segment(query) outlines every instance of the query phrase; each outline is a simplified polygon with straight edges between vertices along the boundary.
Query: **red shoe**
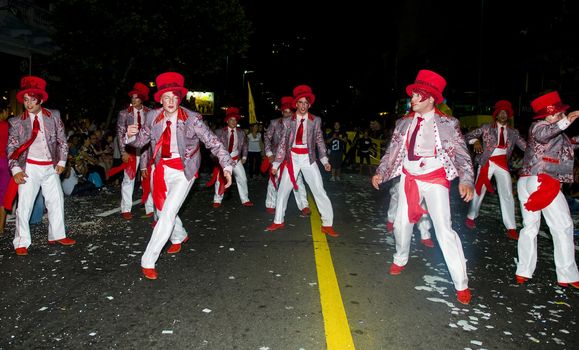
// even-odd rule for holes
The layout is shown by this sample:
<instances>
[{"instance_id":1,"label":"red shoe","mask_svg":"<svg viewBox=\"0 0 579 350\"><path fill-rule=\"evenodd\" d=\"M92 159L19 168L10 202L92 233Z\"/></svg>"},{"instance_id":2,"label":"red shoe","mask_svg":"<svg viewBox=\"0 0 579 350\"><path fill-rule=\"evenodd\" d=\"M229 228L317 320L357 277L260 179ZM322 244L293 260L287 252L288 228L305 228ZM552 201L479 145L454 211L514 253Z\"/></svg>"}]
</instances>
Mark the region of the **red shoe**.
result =
<instances>
[{"instance_id":1,"label":"red shoe","mask_svg":"<svg viewBox=\"0 0 579 350\"><path fill-rule=\"evenodd\" d=\"M467 228L471 229L471 230L476 228L476 225L473 219L467 218L465 222L465 224L467 227Z\"/></svg>"},{"instance_id":2,"label":"red shoe","mask_svg":"<svg viewBox=\"0 0 579 350\"><path fill-rule=\"evenodd\" d=\"M131 212L122 212L121 215L122 218L126 220L132 220L133 216Z\"/></svg>"},{"instance_id":3,"label":"red shoe","mask_svg":"<svg viewBox=\"0 0 579 350\"><path fill-rule=\"evenodd\" d=\"M391 264L389 271L390 275L397 275L401 274L401 273L405 267L406 266L400 266L394 263Z\"/></svg>"},{"instance_id":4,"label":"red shoe","mask_svg":"<svg viewBox=\"0 0 579 350\"><path fill-rule=\"evenodd\" d=\"M156 280L158 278L158 274L155 268L142 268L142 272L145 278L152 280Z\"/></svg>"},{"instance_id":5,"label":"red shoe","mask_svg":"<svg viewBox=\"0 0 579 350\"><path fill-rule=\"evenodd\" d=\"M243 206L248 207L253 207L254 205L251 201L247 201L247 202L242 203Z\"/></svg>"},{"instance_id":6,"label":"red shoe","mask_svg":"<svg viewBox=\"0 0 579 350\"><path fill-rule=\"evenodd\" d=\"M322 226L321 231L323 233L333 237L338 237L339 235L333 228L332 226Z\"/></svg>"},{"instance_id":7,"label":"red shoe","mask_svg":"<svg viewBox=\"0 0 579 350\"><path fill-rule=\"evenodd\" d=\"M28 255L28 252L26 247L19 247L21 248L16 248L15 250L16 254L20 256L24 256Z\"/></svg>"},{"instance_id":8,"label":"red shoe","mask_svg":"<svg viewBox=\"0 0 579 350\"><path fill-rule=\"evenodd\" d=\"M428 238L430 239L421 239L421 243L425 246L429 248L434 248L434 244L432 240L432 239Z\"/></svg>"},{"instance_id":9,"label":"red shoe","mask_svg":"<svg viewBox=\"0 0 579 350\"><path fill-rule=\"evenodd\" d=\"M306 207L301 210L301 216L304 217L309 217L311 215L311 211L309 207Z\"/></svg>"},{"instance_id":10,"label":"red shoe","mask_svg":"<svg viewBox=\"0 0 579 350\"><path fill-rule=\"evenodd\" d=\"M393 233L394 231L394 223L389 221L388 221L386 226L388 234L389 233Z\"/></svg>"},{"instance_id":11,"label":"red shoe","mask_svg":"<svg viewBox=\"0 0 579 350\"><path fill-rule=\"evenodd\" d=\"M518 240L519 239L519 235L515 229L508 229L507 232L507 237L514 240Z\"/></svg>"},{"instance_id":12,"label":"red shoe","mask_svg":"<svg viewBox=\"0 0 579 350\"><path fill-rule=\"evenodd\" d=\"M213 208L219 208L221 205L221 203L215 202L213 204Z\"/></svg>"},{"instance_id":13,"label":"red shoe","mask_svg":"<svg viewBox=\"0 0 579 350\"><path fill-rule=\"evenodd\" d=\"M73 245L77 242L75 240L67 237L65 237L65 238L57 240L49 240L48 243L52 245L58 243L65 246Z\"/></svg>"},{"instance_id":14,"label":"red shoe","mask_svg":"<svg viewBox=\"0 0 579 350\"><path fill-rule=\"evenodd\" d=\"M185 243L189 240L189 236L187 235L184 240L180 243L176 244L172 244L167 251L167 253L172 254L174 254L180 252L181 248L181 245Z\"/></svg>"},{"instance_id":15,"label":"red shoe","mask_svg":"<svg viewBox=\"0 0 579 350\"><path fill-rule=\"evenodd\" d=\"M279 224L273 223L267 227L266 230L267 231L273 231L286 228L284 223Z\"/></svg>"},{"instance_id":16,"label":"red shoe","mask_svg":"<svg viewBox=\"0 0 579 350\"><path fill-rule=\"evenodd\" d=\"M530 279L522 276L516 275L515 274L516 280L517 283L522 285L523 284L529 280Z\"/></svg>"},{"instance_id":17,"label":"red shoe","mask_svg":"<svg viewBox=\"0 0 579 350\"><path fill-rule=\"evenodd\" d=\"M467 305L470 303L471 299L471 293L469 289L468 288L466 289L461 291L457 291L456 296L457 294L457 300L462 304Z\"/></svg>"},{"instance_id":18,"label":"red shoe","mask_svg":"<svg viewBox=\"0 0 579 350\"><path fill-rule=\"evenodd\" d=\"M562 287L569 287L570 284L574 289L579 289L579 281L575 281L577 282L571 282L567 283L563 282L558 282L558 284Z\"/></svg>"},{"instance_id":19,"label":"red shoe","mask_svg":"<svg viewBox=\"0 0 579 350\"><path fill-rule=\"evenodd\" d=\"M148 213L146 213L145 216L148 217L153 217L154 213L152 212Z\"/></svg>"},{"instance_id":20,"label":"red shoe","mask_svg":"<svg viewBox=\"0 0 579 350\"><path fill-rule=\"evenodd\" d=\"M270 214L275 214L275 208L272 208L266 207L266 212Z\"/></svg>"}]
</instances>

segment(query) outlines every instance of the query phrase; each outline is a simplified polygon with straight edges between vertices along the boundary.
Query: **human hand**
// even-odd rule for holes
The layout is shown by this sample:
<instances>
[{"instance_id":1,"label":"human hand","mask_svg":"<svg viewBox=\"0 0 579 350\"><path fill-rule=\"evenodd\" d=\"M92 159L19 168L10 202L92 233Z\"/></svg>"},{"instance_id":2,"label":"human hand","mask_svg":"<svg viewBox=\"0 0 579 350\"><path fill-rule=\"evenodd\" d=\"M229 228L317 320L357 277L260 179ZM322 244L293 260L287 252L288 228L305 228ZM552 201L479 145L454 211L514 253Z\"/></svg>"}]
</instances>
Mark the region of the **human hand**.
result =
<instances>
[{"instance_id":1,"label":"human hand","mask_svg":"<svg viewBox=\"0 0 579 350\"><path fill-rule=\"evenodd\" d=\"M22 172L19 172L13 176L14 181L18 184L22 184L26 183L25 177L26 178L28 177L24 171L20 171Z\"/></svg>"},{"instance_id":2,"label":"human hand","mask_svg":"<svg viewBox=\"0 0 579 350\"><path fill-rule=\"evenodd\" d=\"M461 198L466 202L470 202L468 201L472 200L474 194L474 190L473 186L465 184L459 184L459 191Z\"/></svg>"},{"instance_id":3,"label":"human hand","mask_svg":"<svg viewBox=\"0 0 579 350\"><path fill-rule=\"evenodd\" d=\"M477 139L473 145L475 153L479 154L483 152L483 148L481 142L478 140Z\"/></svg>"},{"instance_id":4,"label":"human hand","mask_svg":"<svg viewBox=\"0 0 579 350\"><path fill-rule=\"evenodd\" d=\"M383 177L380 175L374 175L371 180L373 187L377 190L379 190L379 187L383 180Z\"/></svg>"}]
</instances>

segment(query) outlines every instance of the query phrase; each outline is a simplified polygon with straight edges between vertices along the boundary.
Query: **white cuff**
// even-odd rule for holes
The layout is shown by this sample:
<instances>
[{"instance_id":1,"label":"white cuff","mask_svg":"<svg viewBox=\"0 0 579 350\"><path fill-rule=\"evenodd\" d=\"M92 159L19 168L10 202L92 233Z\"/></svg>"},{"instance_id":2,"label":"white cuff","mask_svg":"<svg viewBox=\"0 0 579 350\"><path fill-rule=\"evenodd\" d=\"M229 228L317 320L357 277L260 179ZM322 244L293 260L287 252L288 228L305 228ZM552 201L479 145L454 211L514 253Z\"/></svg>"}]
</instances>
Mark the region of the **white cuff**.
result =
<instances>
[{"instance_id":1,"label":"white cuff","mask_svg":"<svg viewBox=\"0 0 579 350\"><path fill-rule=\"evenodd\" d=\"M328 158L326 157L324 157L320 159L321 163L324 165L328 164L329 162L328 163Z\"/></svg>"},{"instance_id":2,"label":"white cuff","mask_svg":"<svg viewBox=\"0 0 579 350\"><path fill-rule=\"evenodd\" d=\"M127 137L127 135L125 135L124 140L125 145L130 143L134 141L135 141L136 137L136 135L134 135L131 137Z\"/></svg>"},{"instance_id":3,"label":"white cuff","mask_svg":"<svg viewBox=\"0 0 579 350\"><path fill-rule=\"evenodd\" d=\"M478 141L480 140L476 139L471 139L470 141L469 139L469 144L472 145Z\"/></svg>"},{"instance_id":4,"label":"white cuff","mask_svg":"<svg viewBox=\"0 0 579 350\"><path fill-rule=\"evenodd\" d=\"M226 166L223 170L224 172L227 171L231 174L232 174L232 171L233 167L231 166Z\"/></svg>"},{"instance_id":5,"label":"white cuff","mask_svg":"<svg viewBox=\"0 0 579 350\"><path fill-rule=\"evenodd\" d=\"M566 117L564 118L563 118L557 122L558 127L562 130L564 130L568 128L571 123L569 121Z\"/></svg>"},{"instance_id":6,"label":"white cuff","mask_svg":"<svg viewBox=\"0 0 579 350\"><path fill-rule=\"evenodd\" d=\"M273 153L271 152L266 152L266 156L269 157L273 155Z\"/></svg>"},{"instance_id":7,"label":"white cuff","mask_svg":"<svg viewBox=\"0 0 579 350\"><path fill-rule=\"evenodd\" d=\"M58 166L60 166L64 168L66 165L66 160L62 160L58 162L57 165Z\"/></svg>"},{"instance_id":8,"label":"white cuff","mask_svg":"<svg viewBox=\"0 0 579 350\"><path fill-rule=\"evenodd\" d=\"M16 166L17 167L13 167L11 170L13 176L17 174L18 173L23 171L20 167Z\"/></svg>"}]
</instances>

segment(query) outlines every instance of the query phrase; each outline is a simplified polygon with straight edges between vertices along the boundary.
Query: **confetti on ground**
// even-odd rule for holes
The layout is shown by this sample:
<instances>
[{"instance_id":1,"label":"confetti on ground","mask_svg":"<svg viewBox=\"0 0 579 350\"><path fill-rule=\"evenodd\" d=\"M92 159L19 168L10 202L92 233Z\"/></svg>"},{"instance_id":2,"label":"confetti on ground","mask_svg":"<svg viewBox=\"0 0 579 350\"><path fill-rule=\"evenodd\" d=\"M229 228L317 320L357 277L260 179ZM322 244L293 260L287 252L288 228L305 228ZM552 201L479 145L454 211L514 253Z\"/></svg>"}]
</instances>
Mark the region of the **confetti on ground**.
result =
<instances>
[{"instance_id":1,"label":"confetti on ground","mask_svg":"<svg viewBox=\"0 0 579 350\"><path fill-rule=\"evenodd\" d=\"M109 300L113 300L115 298L111 296L109 296L105 297Z\"/></svg>"},{"instance_id":2,"label":"confetti on ground","mask_svg":"<svg viewBox=\"0 0 579 350\"><path fill-rule=\"evenodd\" d=\"M204 313L210 313L213 311L211 309L205 308L202 310Z\"/></svg>"},{"instance_id":3,"label":"confetti on ground","mask_svg":"<svg viewBox=\"0 0 579 350\"><path fill-rule=\"evenodd\" d=\"M480 346L484 343L481 341L475 340L471 340L470 343L476 345Z\"/></svg>"},{"instance_id":4,"label":"confetti on ground","mask_svg":"<svg viewBox=\"0 0 579 350\"><path fill-rule=\"evenodd\" d=\"M89 336L96 336L97 333L95 332L91 332L90 334L89 332Z\"/></svg>"},{"instance_id":5,"label":"confetti on ground","mask_svg":"<svg viewBox=\"0 0 579 350\"><path fill-rule=\"evenodd\" d=\"M164 330L163 329L162 334L173 334L173 330Z\"/></svg>"},{"instance_id":6,"label":"confetti on ground","mask_svg":"<svg viewBox=\"0 0 579 350\"><path fill-rule=\"evenodd\" d=\"M46 306L42 307L37 311L44 311L48 309L48 307L44 307Z\"/></svg>"}]
</instances>

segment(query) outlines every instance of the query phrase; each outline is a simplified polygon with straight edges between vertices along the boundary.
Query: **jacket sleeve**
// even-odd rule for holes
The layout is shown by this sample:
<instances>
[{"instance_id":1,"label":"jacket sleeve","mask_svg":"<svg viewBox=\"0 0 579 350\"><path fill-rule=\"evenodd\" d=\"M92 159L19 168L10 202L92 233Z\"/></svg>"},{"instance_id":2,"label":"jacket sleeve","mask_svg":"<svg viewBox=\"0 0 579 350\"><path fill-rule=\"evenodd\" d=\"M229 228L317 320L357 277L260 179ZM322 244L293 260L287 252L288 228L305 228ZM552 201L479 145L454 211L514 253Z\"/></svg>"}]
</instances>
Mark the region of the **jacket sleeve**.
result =
<instances>
[{"instance_id":1,"label":"jacket sleeve","mask_svg":"<svg viewBox=\"0 0 579 350\"><path fill-rule=\"evenodd\" d=\"M265 152L266 156L273 155L273 152L271 147L273 138L274 132L275 127L273 121L269 126L264 136L264 144Z\"/></svg>"},{"instance_id":2,"label":"jacket sleeve","mask_svg":"<svg viewBox=\"0 0 579 350\"><path fill-rule=\"evenodd\" d=\"M474 182L474 174L472 160L469 152L464 138L460 129L460 124L458 120L455 120L454 131L455 129L455 151L456 167L459 178L461 184L465 184L473 186Z\"/></svg>"},{"instance_id":3,"label":"jacket sleeve","mask_svg":"<svg viewBox=\"0 0 579 350\"><path fill-rule=\"evenodd\" d=\"M60 111L54 110L51 117L54 117L57 143L57 149L59 158L59 162L63 162L66 164L69 149L66 135L65 128L60 116Z\"/></svg>"}]
</instances>

